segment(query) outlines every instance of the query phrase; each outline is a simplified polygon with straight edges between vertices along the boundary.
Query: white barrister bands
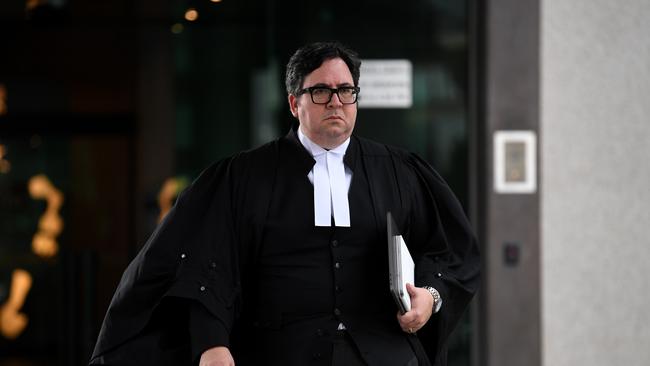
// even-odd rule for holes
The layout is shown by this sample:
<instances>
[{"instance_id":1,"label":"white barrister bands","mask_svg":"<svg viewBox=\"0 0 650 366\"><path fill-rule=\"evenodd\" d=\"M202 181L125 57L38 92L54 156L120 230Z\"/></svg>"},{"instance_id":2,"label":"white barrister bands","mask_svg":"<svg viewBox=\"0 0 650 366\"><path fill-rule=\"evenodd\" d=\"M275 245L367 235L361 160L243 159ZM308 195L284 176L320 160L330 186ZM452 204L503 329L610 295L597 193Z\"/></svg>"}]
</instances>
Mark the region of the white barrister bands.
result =
<instances>
[{"instance_id":1,"label":"white barrister bands","mask_svg":"<svg viewBox=\"0 0 650 366\"><path fill-rule=\"evenodd\" d=\"M316 163L308 175L310 180L314 186L314 210L315 226L331 226L331 218L334 217L335 226L346 227L350 227L350 220L348 196L348 192L352 176L352 172L344 164L343 159L348 146L350 142L349 138L336 148L329 150L324 149L316 144L303 134L299 127L298 132L299 140L315 159Z\"/></svg>"}]
</instances>

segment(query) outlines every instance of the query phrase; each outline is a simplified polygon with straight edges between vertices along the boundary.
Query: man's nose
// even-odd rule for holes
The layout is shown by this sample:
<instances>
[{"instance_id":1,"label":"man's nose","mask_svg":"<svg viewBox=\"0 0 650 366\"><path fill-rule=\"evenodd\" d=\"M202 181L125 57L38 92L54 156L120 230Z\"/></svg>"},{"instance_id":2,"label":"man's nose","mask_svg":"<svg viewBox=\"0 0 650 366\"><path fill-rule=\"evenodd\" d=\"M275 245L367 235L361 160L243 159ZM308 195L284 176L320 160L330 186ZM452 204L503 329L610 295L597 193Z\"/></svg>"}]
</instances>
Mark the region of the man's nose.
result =
<instances>
[{"instance_id":1,"label":"man's nose","mask_svg":"<svg viewBox=\"0 0 650 366\"><path fill-rule=\"evenodd\" d=\"M332 97L330 98L330 102L328 103L328 107L339 107L343 106L343 102L342 104L339 98L338 93L332 93Z\"/></svg>"}]
</instances>

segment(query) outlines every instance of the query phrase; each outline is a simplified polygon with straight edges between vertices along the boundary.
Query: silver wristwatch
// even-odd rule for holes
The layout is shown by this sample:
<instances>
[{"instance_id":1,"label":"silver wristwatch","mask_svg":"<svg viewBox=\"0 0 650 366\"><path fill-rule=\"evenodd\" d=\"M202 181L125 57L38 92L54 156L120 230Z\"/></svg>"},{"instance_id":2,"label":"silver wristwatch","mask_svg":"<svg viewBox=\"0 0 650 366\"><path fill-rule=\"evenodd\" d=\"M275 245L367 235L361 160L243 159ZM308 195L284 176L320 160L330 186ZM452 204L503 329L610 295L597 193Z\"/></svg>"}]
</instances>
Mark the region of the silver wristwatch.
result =
<instances>
[{"instance_id":1,"label":"silver wristwatch","mask_svg":"<svg viewBox=\"0 0 650 366\"><path fill-rule=\"evenodd\" d=\"M442 303L443 302L441 297L439 293L435 288L428 286L424 286L423 288L427 290L432 296L434 300L433 307L433 313L437 313L441 309Z\"/></svg>"}]
</instances>

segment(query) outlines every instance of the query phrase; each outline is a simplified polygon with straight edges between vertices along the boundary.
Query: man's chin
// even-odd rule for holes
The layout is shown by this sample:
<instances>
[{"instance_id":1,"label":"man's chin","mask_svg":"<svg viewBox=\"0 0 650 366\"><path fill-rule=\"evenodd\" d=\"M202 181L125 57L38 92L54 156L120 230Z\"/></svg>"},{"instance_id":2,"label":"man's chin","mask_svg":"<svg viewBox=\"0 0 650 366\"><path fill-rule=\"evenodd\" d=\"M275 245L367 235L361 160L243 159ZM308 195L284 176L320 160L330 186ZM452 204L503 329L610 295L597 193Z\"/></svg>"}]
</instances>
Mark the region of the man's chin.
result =
<instances>
[{"instance_id":1,"label":"man's chin","mask_svg":"<svg viewBox=\"0 0 650 366\"><path fill-rule=\"evenodd\" d=\"M324 135L331 139L341 139L345 140L351 134L351 130L343 126L333 126L331 127L326 130Z\"/></svg>"},{"instance_id":2,"label":"man's chin","mask_svg":"<svg viewBox=\"0 0 650 366\"><path fill-rule=\"evenodd\" d=\"M327 134L326 137L328 148L333 148L341 144L351 135L351 131L339 131L336 133L332 132Z\"/></svg>"}]
</instances>

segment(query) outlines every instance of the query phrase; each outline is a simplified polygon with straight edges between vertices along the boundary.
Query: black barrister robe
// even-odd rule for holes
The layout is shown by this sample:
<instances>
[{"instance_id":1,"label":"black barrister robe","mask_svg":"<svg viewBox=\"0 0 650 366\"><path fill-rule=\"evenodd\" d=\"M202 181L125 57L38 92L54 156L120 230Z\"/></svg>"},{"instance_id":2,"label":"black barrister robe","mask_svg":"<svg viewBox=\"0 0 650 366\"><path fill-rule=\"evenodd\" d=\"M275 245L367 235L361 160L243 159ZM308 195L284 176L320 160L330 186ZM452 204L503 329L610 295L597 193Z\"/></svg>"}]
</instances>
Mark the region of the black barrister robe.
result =
<instances>
[{"instance_id":1,"label":"black barrister robe","mask_svg":"<svg viewBox=\"0 0 650 366\"><path fill-rule=\"evenodd\" d=\"M246 285L261 244L264 225L276 181L279 147L283 140L279 139L254 150L241 153L216 163L205 170L197 180L181 194L175 205L124 273L107 313L90 363L110 365L178 365L191 364L197 353L190 341L192 331L188 317L188 303L201 304L232 335L230 345L237 363L237 352L258 352L245 346L245 335L239 329L246 320ZM425 327L409 339L422 364L446 365L446 342L478 286L480 262L475 237L460 205L442 178L425 162L413 154L353 136L359 148L374 207L373 217L378 231L385 237L387 210L394 213L416 264L416 286L434 286L439 291L444 302L440 312L433 315ZM295 139L295 131L282 139ZM376 278L385 282L388 292L388 278Z\"/></svg>"}]
</instances>

